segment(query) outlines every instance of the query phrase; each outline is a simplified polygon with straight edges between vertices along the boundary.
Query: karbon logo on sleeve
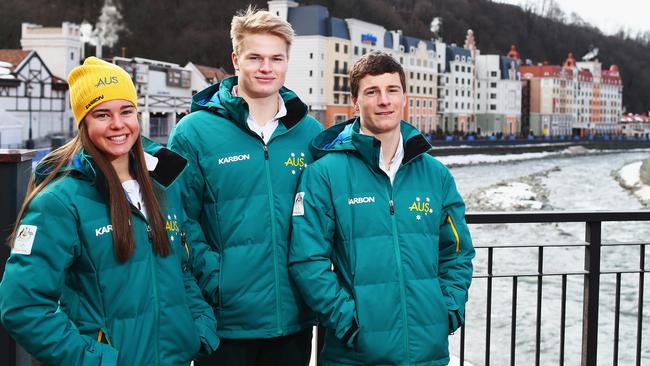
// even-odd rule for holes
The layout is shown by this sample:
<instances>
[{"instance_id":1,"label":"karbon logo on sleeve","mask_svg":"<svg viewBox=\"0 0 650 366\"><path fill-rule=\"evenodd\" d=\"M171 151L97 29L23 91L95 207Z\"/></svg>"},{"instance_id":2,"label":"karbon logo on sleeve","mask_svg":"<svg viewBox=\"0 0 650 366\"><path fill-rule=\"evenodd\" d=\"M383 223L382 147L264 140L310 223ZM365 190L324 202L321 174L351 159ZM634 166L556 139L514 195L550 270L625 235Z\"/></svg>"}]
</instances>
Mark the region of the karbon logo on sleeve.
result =
<instances>
[{"instance_id":1,"label":"karbon logo on sleeve","mask_svg":"<svg viewBox=\"0 0 650 366\"><path fill-rule=\"evenodd\" d=\"M96 237L109 233L113 231L112 225L109 224L102 227L96 228L95 231Z\"/></svg>"}]
</instances>

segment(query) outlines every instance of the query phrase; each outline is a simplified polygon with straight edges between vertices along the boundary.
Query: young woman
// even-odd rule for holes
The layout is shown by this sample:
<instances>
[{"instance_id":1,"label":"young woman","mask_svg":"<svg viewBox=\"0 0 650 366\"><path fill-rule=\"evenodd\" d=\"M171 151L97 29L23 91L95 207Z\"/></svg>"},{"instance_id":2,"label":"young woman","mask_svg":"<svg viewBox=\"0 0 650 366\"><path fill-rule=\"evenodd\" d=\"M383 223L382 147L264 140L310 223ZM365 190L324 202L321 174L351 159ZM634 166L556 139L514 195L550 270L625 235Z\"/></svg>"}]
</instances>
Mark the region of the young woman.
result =
<instances>
[{"instance_id":1,"label":"young woman","mask_svg":"<svg viewBox=\"0 0 650 366\"><path fill-rule=\"evenodd\" d=\"M73 140L50 154L38 165L9 243L12 248L0 287L0 316L3 325L22 347L46 365L186 365L200 352L209 353L217 348L216 324L213 311L204 301L188 266L190 253L184 231L185 216L179 201L180 193L175 182L187 162L180 156L140 136L137 114L137 95L129 75L117 66L91 57L68 75L72 109L79 126L79 132Z\"/></svg>"}]
</instances>

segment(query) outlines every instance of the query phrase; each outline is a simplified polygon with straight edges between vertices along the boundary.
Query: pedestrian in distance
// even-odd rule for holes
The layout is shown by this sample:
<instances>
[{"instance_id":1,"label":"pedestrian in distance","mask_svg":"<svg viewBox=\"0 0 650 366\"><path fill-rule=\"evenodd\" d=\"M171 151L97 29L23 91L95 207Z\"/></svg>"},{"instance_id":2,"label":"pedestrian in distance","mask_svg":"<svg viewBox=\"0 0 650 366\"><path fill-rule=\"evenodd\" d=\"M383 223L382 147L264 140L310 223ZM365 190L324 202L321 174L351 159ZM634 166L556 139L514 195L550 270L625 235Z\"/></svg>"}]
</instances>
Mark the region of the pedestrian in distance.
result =
<instances>
[{"instance_id":1,"label":"pedestrian in distance","mask_svg":"<svg viewBox=\"0 0 650 366\"><path fill-rule=\"evenodd\" d=\"M190 114L184 117L172 132L169 142L171 148L188 159L191 174L185 176L183 192L184 205L193 224L189 234L193 239L193 270L205 298L213 304L218 324L217 334L221 340L221 346L211 357L197 360L196 366L211 365L246 366L262 365L299 366L308 364L311 352L311 335L314 317L305 305L289 276L287 262L290 225L293 198L300 174L313 160L308 144L322 129L321 125L307 113L308 109L295 93L284 86L293 31L289 23L268 11L257 11L249 8L233 17L231 26L232 60L237 76L226 79L196 94L193 98Z\"/></svg>"},{"instance_id":2,"label":"pedestrian in distance","mask_svg":"<svg viewBox=\"0 0 650 366\"><path fill-rule=\"evenodd\" d=\"M463 324L465 305L471 280L474 251L464 216L464 204L449 170L428 153L431 146L417 129L401 119L406 100L405 76L401 65L385 52L371 52L361 57L350 70L352 102L359 116L325 130L312 142L313 153L317 160L304 171L295 198L289 259L290 272L307 303L318 315L321 323L326 329L324 345L320 359L321 365L448 365L448 335Z\"/></svg>"},{"instance_id":3,"label":"pedestrian in distance","mask_svg":"<svg viewBox=\"0 0 650 366\"><path fill-rule=\"evenodd\" d=\"M137 94L130 75L116 65L91 57L68 75L71 107L79 128L77 135L68 143L48 154L37 166L10 239L11 251L0 286L0 318L4 327L24 349L44 364L93 366L97 365L154 365L187 366L199 352L209 353L217 348L216 323L211 307L204 301L189 267L191 253L186 242L184 212L180 202L179 177L186 164L185 159L140 135L137 111Z\"/></svg>"}]
</instances>

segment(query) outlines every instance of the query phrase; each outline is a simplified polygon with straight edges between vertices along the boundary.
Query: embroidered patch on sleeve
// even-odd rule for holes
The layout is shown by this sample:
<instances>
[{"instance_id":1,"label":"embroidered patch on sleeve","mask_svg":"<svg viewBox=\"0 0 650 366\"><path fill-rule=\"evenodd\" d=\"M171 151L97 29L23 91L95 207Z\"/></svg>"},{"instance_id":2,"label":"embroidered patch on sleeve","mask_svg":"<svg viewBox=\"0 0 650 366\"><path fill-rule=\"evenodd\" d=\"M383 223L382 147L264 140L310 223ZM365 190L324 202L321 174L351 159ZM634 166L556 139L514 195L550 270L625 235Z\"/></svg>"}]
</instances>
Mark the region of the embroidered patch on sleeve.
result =
<instances>
[{"instance_id":1,"label":"embroidered patch on sleeve","mask_svg":"<svg viewBox=\"0 0 650 366\"><path fill-rule=\"evenodd\" d=\"M305 192L297 192L295 197L292 216L303 216L304 214L304 202L303 204Z\"/></svg>"},{"instance_id":2,"label":"embroidered patch on sleeve","mask_svg":"<svg viewBox=\"0 0 650 366\"><path fill-rule=\"evenodd\" d=\"M31 225L21 225L18 230L11 253L15 254L30 255L32 250L32 248L37 230L37 226Z\"/></svg>"}]
</instances>

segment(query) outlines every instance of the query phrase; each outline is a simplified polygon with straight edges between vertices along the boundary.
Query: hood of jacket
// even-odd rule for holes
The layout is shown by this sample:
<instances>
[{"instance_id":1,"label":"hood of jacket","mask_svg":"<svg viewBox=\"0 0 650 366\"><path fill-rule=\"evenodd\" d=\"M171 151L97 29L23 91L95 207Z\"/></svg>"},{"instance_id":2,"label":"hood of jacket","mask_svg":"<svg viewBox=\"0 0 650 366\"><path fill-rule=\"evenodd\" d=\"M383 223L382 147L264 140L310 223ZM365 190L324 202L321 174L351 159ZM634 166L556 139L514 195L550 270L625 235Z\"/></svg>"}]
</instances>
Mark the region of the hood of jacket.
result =
<instances>
[{"instance_id":1,"label":"hood of jacket","mask_svg":"<svg viewBox=\"0 0 650 366\"><path fill-rule=\"evenodd\" d=\"M168 187L181 173L187 164L186 160L178 154L143 136L141 138L150 176L164 188ZM81 178L93 181L100 187L105 185L105 178L99 169L95 165L92 156L82 148L79 152L74 155L71 160L62 166L57 173L58 176L67 174L71 174ZM34 175L35 183L37 184L44 180L54 167L51 161L44 159L38 163L34 171ZM133 159L130 159L131 167L134 170Z\"/></svg>"},{"instance_id":2,"label":"hood of jacket","mask_svg":"<svg viewBox=\"0 0 650 366\"><path fill-rule=\"evenodd\" d=\"M248 104L243 98L232 94L232 90L239 80L234 76L223 80L219 83L208 87L193 96L190 111L191 112L202 110L207 110L233 122L243 128L247 128L247 121L249 113ZM298 97L294 92L283 86L279 91L279 93L284 102L288 114L278 120L289 130L305 117L308 111L307 107Z\"/></svg>"}]
</instances>

